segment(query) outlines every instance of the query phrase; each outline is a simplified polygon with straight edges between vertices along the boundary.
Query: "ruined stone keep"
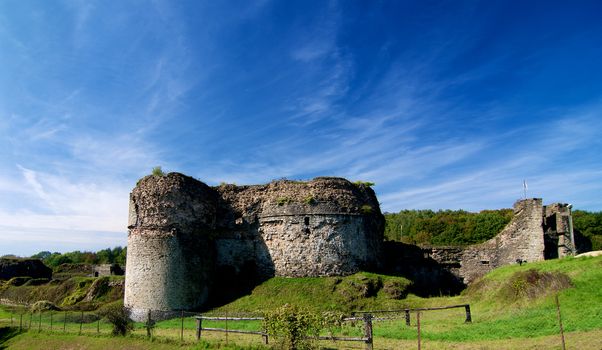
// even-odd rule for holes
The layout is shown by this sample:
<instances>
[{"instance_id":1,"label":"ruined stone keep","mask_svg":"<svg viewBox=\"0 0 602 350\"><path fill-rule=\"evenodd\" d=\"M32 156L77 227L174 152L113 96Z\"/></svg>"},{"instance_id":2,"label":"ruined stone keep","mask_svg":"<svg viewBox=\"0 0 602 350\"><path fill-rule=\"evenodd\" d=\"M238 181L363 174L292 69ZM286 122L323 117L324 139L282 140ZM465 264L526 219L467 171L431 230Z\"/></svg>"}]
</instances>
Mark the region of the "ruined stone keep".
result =
<instances>
[{"instance_id":1,"label":"ruined stone keep","mask_svg":"<svg viewBox=\"0 0 602 350\"><path fill-rule=\"evenodd\" d=\"M542 199L526 199L515 202L513 219L497 236L486 242L468 247L419 247L383 241L384 219L374 192L367 185L353 183L341 178L319 177L307 182L282 180L263 185L244 186L226 185L211 187L190 177L177 173L171 173L165 176L148 176L140 180L130 195L129 229L124 303L134 320L145 320L149 311L160 311L163 318L182 310L193 310L207 306L208 300L224 290L224 283L242 284L246 280L254 283L273 276L299 277L347 275L363 270L377 270L433 280L436 286L446 274L464 286L494 268L505 265L567 256L575 253L570 207L565 204L542 205Z\"/></svg>"},{"instance_id":2,"label":"ruined stone keep","mask_svg":"<svg viewBox=\"0 0 602 350\"><path fill-rule=\"evenodd\" d=\"M206 303L213 289L214 281L227 275L231 278L244 278L251 275L258 279L279 276L295 277L345 275L377 267L383 239L384 221L375 194L368 186L352 183L344 179L322 177L306 182L282 180L265 185L244 186L226 185L211 187L190 177L175 172L164 176L148 176L140 180L130 195L130 205L125 297L124 303L133 319L143 320L148 310L173 311L201 308Z\"/></svg>"}]
</instances>

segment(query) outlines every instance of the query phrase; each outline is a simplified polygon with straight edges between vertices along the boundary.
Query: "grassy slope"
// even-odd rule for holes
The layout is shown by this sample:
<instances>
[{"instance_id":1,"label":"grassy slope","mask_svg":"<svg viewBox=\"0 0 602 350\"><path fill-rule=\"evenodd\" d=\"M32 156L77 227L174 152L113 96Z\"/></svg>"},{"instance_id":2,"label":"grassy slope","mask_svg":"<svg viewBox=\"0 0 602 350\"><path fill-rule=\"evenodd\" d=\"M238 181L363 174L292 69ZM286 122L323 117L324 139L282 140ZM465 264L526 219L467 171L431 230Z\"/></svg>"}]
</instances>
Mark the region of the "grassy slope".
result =
<instances>
[{"instance_id":1,"label":"grassy slope","mask_svg":"<svg viewBox=\"0 0 602 350\"><path fill-rule=\"evenodd\" d=\"M531 269L549 272L562 272L570 277L574 287L562 290L558 293L565 331L569 332L598 330L602 328L602 257L591 258L570 258L503 267L490 273L475 287L467 291L462 296L424 299L412 296L402 300L393 300L385 296L382 290L374 297L352 300L350 305L340 308L341 297L337 290L332 288L332 279L292 279L280 278L272 279L257 287L251 294L218 309L216 313L260 310L273 308L285 303L293 303L301 306L325 310L376 309L435 306L471 303L473 323L464 325L464 309L458 309L422 313L423 340L460 342L553 336L558 333L557 317L553 293L543 293L534 298L523 296L514 297L501 293L506 290L513 274ZM394 339L416 339L415 327L407 327L400 321L374 323L375 336Z\"/></svg>"},{"instance_id":2,"label":"grassy slope","mask_svg":"<svg viewBox=\"0 0 602 350\"><path fill-rule=\"evenodd\" d=\"M573 287L558 292L567 342L569 348L592 349L602 349L602 269L602 256L593 258L570 258L503 267L492 272L460 296L423 299L412 295L400 300L393 299L385 292L384 285L392 280L404 284L402 278L363 273L343 278L274 278L256 287L251 294L213 311L217 314L233 314L273 308L288 303L317 310L334 310L347 312L351 309L381 309L435 306L470 303L474 323L464 324L464 309L455 309L422 313L422 340L428 349L522 349L559 348L560 344L554 296L556 292L542 292L534 298L506 293L516 274L533 269L543 272L563 273L570 277ZM412 326L407 327L402 320L374 322L375 348L395 349L407 346L415 346L416 338L415 315L412 315ZM161 321L157 326L157 335L179 339L179 320ZM360 297L375 280L381 285L370 297ZM257 321L246 325L230 323L229 328L257 329L260 325ZM348 348L361 348L360 344L324 344L329 347ZM192 341L194 325L193 319L187 318L185 323ZM339 331L343 334L357 335L359 328L348 327ZM255 337L249 340L243 339L239 344L257 344L261 341ZM223 334L207 333L210 339L223 339ZM20 336L25 343L31 334ZM78 348L93 349L92 345L86 345ZM204 326L225 326L215 323ZM105 346L120 348L119 344ZM137 348L133 343L129 348Z\"/></svg>"}]
</instances>

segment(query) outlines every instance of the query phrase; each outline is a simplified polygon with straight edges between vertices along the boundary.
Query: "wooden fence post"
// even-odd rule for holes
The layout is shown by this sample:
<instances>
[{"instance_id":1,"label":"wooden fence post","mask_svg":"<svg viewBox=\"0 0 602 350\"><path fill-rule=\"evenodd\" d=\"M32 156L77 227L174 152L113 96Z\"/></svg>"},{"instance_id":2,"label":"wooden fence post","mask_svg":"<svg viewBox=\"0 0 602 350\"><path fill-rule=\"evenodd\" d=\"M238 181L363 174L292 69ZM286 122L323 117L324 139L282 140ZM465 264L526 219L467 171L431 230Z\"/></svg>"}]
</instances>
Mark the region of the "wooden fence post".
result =
<instances>
[{"instance_id":1,"label":"wooden fence post","mask_svg":"<svg viewBox=\"0 0 602 350\"><path fill-rule=\"evenodd\" d=\"M151 330L151 321L152 323L151 315L151 311L149 308L147 315L146 329L147 331L147 337L151 338L152 337Z\"/></svg>"},{"instance_id":2,"label":"wooden fence post","mask_svg":"<svg viewBox=\"0 0 602 350\"><path fill-rule=\"evenodd\" d=\"M409 309L405 309L405 318L406 326L410 326L410 311Z\"/></svg>"},{"instance_id":3,"label":"wooden fence post","mask_svg":"<svg viewBox=\"0 0 602 350\"><path fill-rule=\"evenodd\" d=\"M65 311L64 314L63 330L63 332L66 332L66 325L67 315L67 311Z\"/></svg>"},{"instance_id":4,"label":"wooden fence post","mask_svg":"<svg viewBox=\"0 0 602 350\"><path fill-rule=\"evenodd\" d=\"M33 315L33 314L34 313L30 312L30 318L28 328L28 332L31 328L31 326Z\"/></svg>"},{"instance_id":5,"label":"wooden fence post","mask_svg":"<svg viewBox=\"0 0 602 350\"><path fill-rule=\"evenodd\" d=\"M183 341L183 337L184 321L184 312L182 308L181 313L181 325L180 340Z\"/></svg>"},{"instance_id":6,"label":"wooden fence post","mask_svg":"<svg viewBox=\"0 0 602 350\"><path fill-rule=\"evenodd\" d=\"M262 333L262 338L265 345L268 345L268 335L269 334L265 333L263 335Z\"/></svg>"},{"instance_id":7,"label":"wooden fence post","mask_svg":"<svg viewBox=\"0 0 602 350\"><path fill-rule=\"evenodd\" d=\"M100 333L100 322L101 318L102 317L98 316L97 323L97 333Z\"/></svg>"},{"instance_id":8,"label":"wooden fence post","mask_svg":"<svg viewBox=\"0 0 602 350\"><path fill-rule=\"evenodd\" d=\"M52 333L53 327L53 312L51 309L50 314L50 330Z\"/></svg>"},{"instance_id":9,"label":"wooden fence post","mask_svg":"<svg viewBox=\"0 0 602 350\"><path fill-rule=\"evenodd\" d=\"M364 314L363 319L364 317L364 322L365 328L364 337L366 338L365 342L366 346L365 349L368 350L372 350L373 348L373 339L372 318L373 318L372 314Z\"/></svg>"},{"instance_id":10,"label":"wooden fence post","mask_svg":"<svg viewBox=\"0 0 602 350\"><path fill-rule=\"evenodd\" d=\"M418 311L416 315L417 323L417 336L418 346L418 350L421 350L421 330L420 315L420 311Z\"/></svg>"},{"instance_id":11,"label":"wooden fence post","mask_svg":"<svg viewBox=\"0 0 602 350\"><path fill-rule=\"evenodd\" d=\"M557 316L559 324L561 338L562 348L563 350L567 350L566 349L564 334L563 327L561 318L560 307L559 303L558 294L556 294L555 299L557 311Z\"/></svg>"},{"instance_id":12,"label":"wooden fence post","mask_svg":"<svg viewBox=\"0 0 602 350\"><path fill-rule=\"evenodd\" d=\"M81 335L82 331L83 323L84 313L82 310L81 313L80 322L79 335Z\"/></svg>"},{"instance_id":13,"label":"wooden fence post","mask_svg":"<svg viewBox=\"0 0 602 350\"><path fill-rule=\"evenodd\" d=\"M465 305L466 317L465 323L470 323L472 322L470 306L471 305L467 304Z\"/></svg>"},{"instance_id":14,"label":"wooden fence post","mask_svg":"<svg viewBox=\"0 0 602 350\"><path fill-rule=\"evenodd\" d=\"M196 319L196 337L197 341L201 338L202 320L201 316L198 316Z\"/></svg>"},{"instance_id":15,"label":"wooden fence post","mask_svg":"<svg viewBox=\"0 0 602 350\"><path fill-rule=\"evenodd\" d=\"M42 312L40 309L39 313L39 317L38 330L39 333L41 330L41 322L42 316Z\"/></svg>"}]
</instances>

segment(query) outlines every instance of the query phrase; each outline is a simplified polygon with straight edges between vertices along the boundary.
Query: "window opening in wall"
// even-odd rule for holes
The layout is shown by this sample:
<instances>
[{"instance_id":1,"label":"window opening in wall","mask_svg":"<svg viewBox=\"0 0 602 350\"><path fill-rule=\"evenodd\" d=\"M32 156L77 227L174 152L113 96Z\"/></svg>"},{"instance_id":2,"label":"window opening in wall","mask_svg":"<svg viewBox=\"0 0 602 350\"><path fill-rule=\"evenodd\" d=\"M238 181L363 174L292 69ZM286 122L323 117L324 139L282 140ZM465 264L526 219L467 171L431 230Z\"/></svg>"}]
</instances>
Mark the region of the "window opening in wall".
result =
<instances>
[{"instance_id":1,"label":"window opening in wall","mask_svg":"<svg viewBox=\"0 0 602 350\"><path fill-rule=\"evenodd\" d=\"M489 261L485 260L483 260L480 262L484 265L489 265Z\"/></svg>"},{"instance_id":2,"label":"window opening in wall","mask_svg":"<svg viewBox=\"0 0 602 350\"><path fill-rule=\"evenodd\" d=\"M309 217L305 217L304 219L304 223L305 225L309 225L310 221L310 218Z\"/></svg>"}]
</instances>

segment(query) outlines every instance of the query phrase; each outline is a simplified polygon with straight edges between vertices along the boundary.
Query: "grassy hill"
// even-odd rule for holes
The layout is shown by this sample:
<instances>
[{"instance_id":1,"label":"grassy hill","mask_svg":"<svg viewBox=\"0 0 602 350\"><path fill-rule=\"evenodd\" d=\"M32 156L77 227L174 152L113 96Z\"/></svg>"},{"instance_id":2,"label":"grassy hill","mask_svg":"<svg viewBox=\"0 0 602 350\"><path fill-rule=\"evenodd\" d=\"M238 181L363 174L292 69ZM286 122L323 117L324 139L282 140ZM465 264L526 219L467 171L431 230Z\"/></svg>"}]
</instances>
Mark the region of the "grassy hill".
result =
<instances>
[{"instance_id":1,"label":"grassy hill","mask_svg":"<svg viewBox=\"0 0 602 350\"><path fill-rule=\"evenodd\" d=\"M467 303L471 305L473 323L464 323L464 309L421 312L421 335L424 349L557 349L561 347L555 297L558 295L567 348L602 349L602 257L570 258L509 266L494 270L458 296L449 297L421 298L407 293L410 282L400 277L361 273L342 278L273 278L254 288L250 294L211 311L216 314L257 313L276 308L287 303L308 309L344 313L359 309L396 309L440 306ZM103 347L100 345L85 345L92 342L115 348L131 347L136 348L145 346L163 348L179 347L180 325L185 327L185 342L181 348L225 348L223 333L207 333L209 343L193 344L194 319L188 317L183 320L178 319L159 322L156 326L155 343L145 343L140 337L145 331L140 327L134 340L95 337L91 340L73 335L53 335L49 337L66 345L81 344L76 348L89 349ZM411 326L406 326L402 313L397 313L398 318L374 321L375 349L396 349L416 346L416 314L412 313ZM35 342L34 337L49 334L30 332L4 340L10 349L30 348ZM229 348L236 348L231 342L260 349L260 337L231 337ZM362 328L349 324L335 331L341 335L359 335ZM326 342L321 344L325 348L362 348L363 344L337 343ZM258 321L245 324L230 324L229 328L256 329L262 326ZM225 326L223 322L207 322L206 327ZM0 318L6 321L8 314L0 312Z\"/></svg>"}]
</instances>

